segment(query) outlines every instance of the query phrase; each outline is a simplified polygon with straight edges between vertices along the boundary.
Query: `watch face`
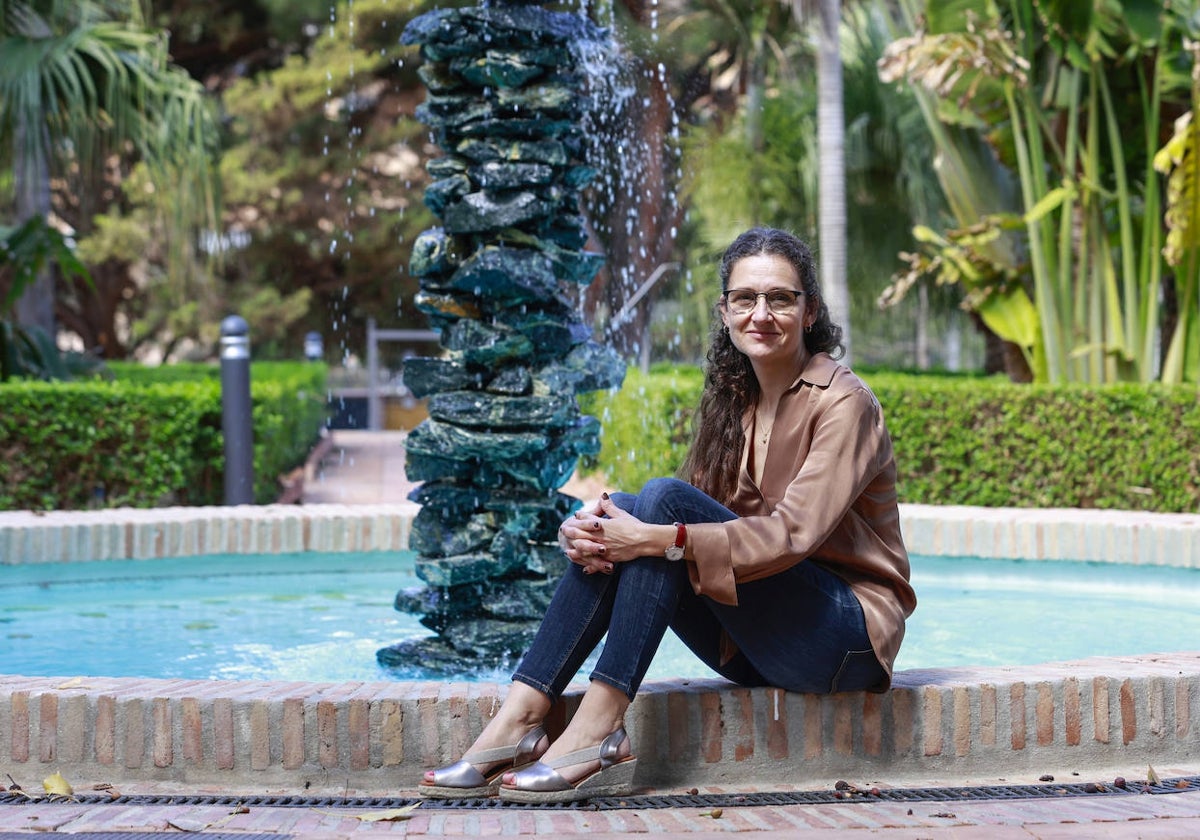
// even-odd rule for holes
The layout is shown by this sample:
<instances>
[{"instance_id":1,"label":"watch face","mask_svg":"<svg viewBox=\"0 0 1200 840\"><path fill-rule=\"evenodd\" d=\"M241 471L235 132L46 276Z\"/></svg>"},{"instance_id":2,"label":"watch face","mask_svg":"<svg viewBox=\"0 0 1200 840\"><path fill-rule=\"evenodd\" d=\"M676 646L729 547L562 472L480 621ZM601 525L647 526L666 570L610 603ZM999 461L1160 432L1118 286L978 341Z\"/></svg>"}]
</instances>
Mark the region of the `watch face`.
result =
<instances>
[{"instance_id":1,"label":"watch face","mask_svg":"<svg viewBox=\"0 0 1200 840\"><path fill-rule=\"evenodd\" d=\"M677 561L682 559L684 554L684 548L681 546L672 545L665 549L665 556L668 561Z\"/></svg>"}]
</instances>

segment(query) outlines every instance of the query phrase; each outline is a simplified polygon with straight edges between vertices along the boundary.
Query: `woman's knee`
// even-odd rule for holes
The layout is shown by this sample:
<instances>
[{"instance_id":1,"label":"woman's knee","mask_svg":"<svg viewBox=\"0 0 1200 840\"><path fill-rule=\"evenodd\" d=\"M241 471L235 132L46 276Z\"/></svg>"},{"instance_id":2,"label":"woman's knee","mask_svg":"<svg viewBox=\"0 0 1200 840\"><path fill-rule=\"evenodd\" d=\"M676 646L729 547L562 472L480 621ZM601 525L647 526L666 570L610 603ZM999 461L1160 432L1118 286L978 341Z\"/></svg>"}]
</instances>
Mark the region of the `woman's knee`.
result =
<instances>
[{"instance_id":1,"label":"woman's knee","mask_svg":"<svg viewBox=\"0 0 1200 840\"><path fill-rule=\"evenodd\" d=\"M644 521L655 521L652 514L673 511L673 504L682 494L696 491L691 485L678 479L670 477L659 477L651 479L645 483L637 496L638 511L639 517Z\"/></svg>"},{"instance_id":2,"label":"woman's knee","mask_svg":"<svg viewBox=\"0 0 1200 840\"><path fill-rule=\"evenodd\" d=\"M609 497L612 502L620 509L628 513L632 513L637 502L637 496L626 492L613 492Z\"/></svg>"}]
</instances>

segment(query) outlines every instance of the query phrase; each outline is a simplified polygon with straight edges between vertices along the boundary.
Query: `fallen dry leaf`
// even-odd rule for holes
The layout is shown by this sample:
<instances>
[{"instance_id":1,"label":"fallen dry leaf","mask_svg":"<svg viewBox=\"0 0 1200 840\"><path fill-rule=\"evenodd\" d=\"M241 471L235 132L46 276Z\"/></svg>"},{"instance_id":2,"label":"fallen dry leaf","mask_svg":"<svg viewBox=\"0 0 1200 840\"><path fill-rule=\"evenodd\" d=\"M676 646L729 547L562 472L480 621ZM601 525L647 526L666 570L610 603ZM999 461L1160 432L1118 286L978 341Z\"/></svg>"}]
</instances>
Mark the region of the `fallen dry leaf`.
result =
<instances>
[{"instance_id":1,"label":"fallen dry leaf","mask_svg":"<svg viewBox=\"0 0 1200 840\"><path fill-rule=\"evenodd\" d=\"M43 780L43 787L48 794L68 797L73 795L74 791L69 782L62 776L60 772L56 771L55 773Z\"/></svg>"},{"instance_id":2,"label":"fallen dry leaf","mask_svg":"<svg viewBox=\"0 0 1200 840\"><path fill-rule=\"evenodd\" d=\"M212 824L201 821L190 821L179 819L169 819L164 822L168 827L181 832L190 833L195 833L202 832L208 829Z\"/></svg>"},{"instance_id":3,"label":"fallen dry leaf","mask_svg":"<svg viewBox=\"0 0 1200 840\"><path fill-rule=\"evenodd\" d=\"M189 833L203 832L215 828L219 828L230 822L236 815L249 813L250 809L244 805L239 805L219 820L211 822L176 820L168 820L167 825L177 830Z\"/></svg>"},{"instance_id":4,"label":"fallen dry leaf","mask_svg":"<svg viewBox=\"0 0 1200 840\"><path fill-rule=\"evenodd\" d=\"M91 790L107 793L113 800L121 797L121 792L112 785L107 783L99 783L92 786Z\"/></svg>"},{"instance_id":5,"label":"fallen dry leaf","mask_svg":"<svg viewBox=\"0 0 1200 840\"><path fill-rule=\"evenodd\" d=\"M332 816L355 819L364 822L400 821L410 819L414 811L419 807L421 803L417 803L397 808L378 811L354 812L338 812L319 809L312 809L320 813Z\"/></svg>"},{"instance_id":6,"label":"fallen dry leaf","mask_svg":"<svg viewBox=\"0 0 1200 840\"><path fill-rule=\"evenodd\" d=\"M90 688L81 677L73 677L65 682L56 686L56 690L63 690L77 688Z\"/></svg>"}]
</instances>

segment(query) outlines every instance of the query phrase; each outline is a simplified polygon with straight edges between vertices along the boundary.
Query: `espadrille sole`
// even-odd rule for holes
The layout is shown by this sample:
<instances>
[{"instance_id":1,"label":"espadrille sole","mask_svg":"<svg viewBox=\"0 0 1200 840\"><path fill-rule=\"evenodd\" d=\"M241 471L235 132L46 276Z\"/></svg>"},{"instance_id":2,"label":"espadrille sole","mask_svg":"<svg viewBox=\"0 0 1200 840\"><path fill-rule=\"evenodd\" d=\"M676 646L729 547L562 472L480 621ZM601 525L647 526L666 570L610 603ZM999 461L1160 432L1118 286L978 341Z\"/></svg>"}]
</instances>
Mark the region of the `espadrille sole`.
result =
<instances>
[{"instance_id":1,"label":"espadrille sole","mask_svg":"<svg viewBox=\"0 0 1200 840\"><path fill-rule=\"evenodd\" d=\"M551 804L572 802L595 797L610 797L627 795L633 791L633 782L637 761L634 756L592 773L570 788L554 791L537 791L501 786L498 795L501 800L519 803L534 804Z\"/></svg>"}]
</instances>

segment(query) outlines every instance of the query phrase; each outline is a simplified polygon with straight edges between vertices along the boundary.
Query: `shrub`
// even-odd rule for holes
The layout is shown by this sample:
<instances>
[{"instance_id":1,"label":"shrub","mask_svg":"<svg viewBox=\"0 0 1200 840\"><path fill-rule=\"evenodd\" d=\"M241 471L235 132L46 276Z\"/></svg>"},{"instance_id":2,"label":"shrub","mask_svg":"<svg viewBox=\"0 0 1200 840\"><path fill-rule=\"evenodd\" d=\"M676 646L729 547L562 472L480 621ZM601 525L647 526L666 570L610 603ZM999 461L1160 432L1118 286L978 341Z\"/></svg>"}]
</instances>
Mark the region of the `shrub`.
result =
<instances>
[{"instance_id":1,"label":"shrub","mask_svg":"<svg viewBox=\"0 0 1200 840\"><path fill-rule=\"evenodd\" d=\"M1194 454L1200 450L1200 396L1194 388L1128 384L1040 386L1016 385L1003 380L943 380L928 377L881 375L871 377L871 386L883 405L900 472L899 489L901 500L921 503L1030 507L1068 507L1183 512L1200 511L1200 464Z\"/></svg>"},{"instance_id":2,"label":"shrub","mask_svg":"<svg viewBox=\"0 0 1200 840\"><path fill-rule=\"evenodd\" d=\"M223 455L219 368L195 365L148 368L115 363L109 366L115 380L57 383L13 381L0 386L4 410L0 415L0 509L69 509L124 506L147 507L165 504L208 505L223 502ZM325 367L295 363L261 364L252 366L251 389L254 436L255 501L272 502L279 496L278 476L303 461L319 433L325 416Z\"/></svg>"},{"instance_id":3,"label":"shrub","mask_svg":"<svg viewBox=\"0 0 1200 840\"><path fill-rule=\"evenodd\" d=\"M648 375L633 367L629 370L620 391L585 394L580 401L582 410L600 420L603 429L601 455L585 459L580 465L584 471L599 470L615 488L636 491L648 478L673 474L683 459L692 437L691 418L703 385L703 371L695 366L662 365L652 367Z\"/></svg>"}]
</instances>

